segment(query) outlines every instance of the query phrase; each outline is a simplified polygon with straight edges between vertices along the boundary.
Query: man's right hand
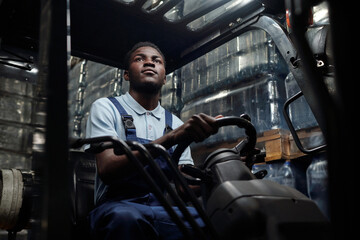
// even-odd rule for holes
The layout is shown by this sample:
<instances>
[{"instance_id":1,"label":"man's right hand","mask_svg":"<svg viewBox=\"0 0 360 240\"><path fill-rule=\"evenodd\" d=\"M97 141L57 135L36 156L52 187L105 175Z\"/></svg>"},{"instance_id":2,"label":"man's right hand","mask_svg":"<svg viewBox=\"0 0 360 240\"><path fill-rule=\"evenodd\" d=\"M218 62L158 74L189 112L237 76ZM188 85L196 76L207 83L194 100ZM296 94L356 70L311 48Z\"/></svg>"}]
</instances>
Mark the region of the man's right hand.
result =
<instances>
[{"instance_id":1,"label":"man's right hand","mask_svg":"<svg viewBox=\"0 0 360 240\"><path fill-rule=\"evenodd\" d=\"M171 138L174 144L178 144L184 142L200 142L204 140L218 131L218 127L216 123L216 119L223 116L212 117L205 114L201 113L197 115L194 115L181 126L177 128L171 132L172 136Z\"/></svg>"}]
</instances>

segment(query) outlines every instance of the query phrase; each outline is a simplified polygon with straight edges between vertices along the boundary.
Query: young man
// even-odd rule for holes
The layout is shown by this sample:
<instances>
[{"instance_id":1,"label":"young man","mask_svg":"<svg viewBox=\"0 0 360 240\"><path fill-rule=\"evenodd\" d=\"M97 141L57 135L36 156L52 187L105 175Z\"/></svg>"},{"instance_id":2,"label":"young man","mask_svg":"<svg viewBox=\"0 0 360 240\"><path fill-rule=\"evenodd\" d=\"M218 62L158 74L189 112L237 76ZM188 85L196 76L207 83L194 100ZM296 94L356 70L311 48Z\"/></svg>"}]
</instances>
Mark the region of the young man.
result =
<instances>
[{"instance_id":1,"label":"young man","mask_svg":"<svg viewBox=\"0 0 360 240\"><path fill-rule=\"evenodd\" d=\"M215 123L215 118L203 114L195 115L183 124L180 119L165 110L159 103L160 91L166 80L165 65L165 60L164 56L157 46L148 42L142 42L135 45L128 53L125 60L126 68L124 79L130 83L129 91L124 95L113 98L101 98L93 103L87 125L86 137L113 136L123 140L133 140L143 143L151 142L160 144L171 152L174 145L184 142L193 141L198 142L217 132L217 127ZM96 155L97 171L95 187L95 196L96 208L90 213L90 219L92 234L98 239L180 239L182 234L156 199L149 188L128 158L124 155L116 156L111 148ZM179 164L194 164L188 147L180 158ZM124 118L132 118L135 129L128 129L124 127ZM167 165L158 158L157 160L165 173L171 178ZM199 223L203 224L194 209L188 208L195 217ZM169 127L174 130L166 131Z\"/></svg>"}]
</instances>

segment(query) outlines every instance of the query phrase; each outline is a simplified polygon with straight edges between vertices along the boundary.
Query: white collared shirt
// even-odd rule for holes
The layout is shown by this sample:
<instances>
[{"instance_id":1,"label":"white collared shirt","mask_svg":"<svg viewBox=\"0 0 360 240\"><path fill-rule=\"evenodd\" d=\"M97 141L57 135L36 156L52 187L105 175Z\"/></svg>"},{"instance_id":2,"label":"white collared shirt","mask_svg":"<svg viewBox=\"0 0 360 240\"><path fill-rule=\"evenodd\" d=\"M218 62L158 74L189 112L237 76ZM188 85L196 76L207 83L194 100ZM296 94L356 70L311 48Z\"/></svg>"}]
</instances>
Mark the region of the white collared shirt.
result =
<instances>
[{"instance_id":1,"label":"white collared shirt","mask_svg":"<svg viewBox=\"0 0 360 240\"><path fill-rule=\"evenodd\" d=\"M86 138L90 138L104 136L113 136L125 141L126 139L125 131L121 117L119 112L113 103L107 98L100 98L93 103L91 107L90 114L87 121L86 132ZM163 132L165 127L165 109L159 104L154 110L150 111L144 109L128 92L124 95L118 96L116 98L128 114L132 115L134 124L136 128L136 133L137 137L150 140L152 141L163 136ZM96 175L95 192L95 201L98 201L104 193L106 188L100 179ZM194 164L189 146L183 153L179 161L179 165L184 164ZM175 129L184 123L177 117L173 115L172 129ZM88 148L89 146L84 147Z\"/></svg>"}]
</instances>

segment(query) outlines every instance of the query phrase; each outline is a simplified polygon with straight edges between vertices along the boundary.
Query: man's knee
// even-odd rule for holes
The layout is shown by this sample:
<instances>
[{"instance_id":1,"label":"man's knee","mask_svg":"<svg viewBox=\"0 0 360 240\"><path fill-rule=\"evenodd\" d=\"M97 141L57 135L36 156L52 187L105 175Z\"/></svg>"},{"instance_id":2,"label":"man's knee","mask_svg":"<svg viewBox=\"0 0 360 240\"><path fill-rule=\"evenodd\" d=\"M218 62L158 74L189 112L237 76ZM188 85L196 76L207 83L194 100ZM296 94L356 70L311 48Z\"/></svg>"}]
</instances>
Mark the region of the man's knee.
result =
<instances>
[{"instance_id":1,"label":"man's knee","mask_svg":"<svg viewBox=\"0 0 360 240\"><path fill-rule=\"evenodd\" d=\"M132 226L133 224L137 225L139 221L142 221L143 217L138 211L138 210L134 208L122 207L115 207L107 214L106 214L103 220L109 224L111 224L117 227L122 227L126 226L127 228Z\"/></svg>"},{"instance_id":2,"label":"man's knee","mask_svg":"<svg viewBox=\"0 0 360 240\"><path fill-rule=\"evenodd\" d=\"M105 214L99 219L96 219L98 223L96 229L94 229L98 236L105 236L100 239L116 239L120 236L124 239L157 239L157 233L150 222L135 208L131 207L119 207L117 206L112 208Z\"/></svg>"}]
</instances>

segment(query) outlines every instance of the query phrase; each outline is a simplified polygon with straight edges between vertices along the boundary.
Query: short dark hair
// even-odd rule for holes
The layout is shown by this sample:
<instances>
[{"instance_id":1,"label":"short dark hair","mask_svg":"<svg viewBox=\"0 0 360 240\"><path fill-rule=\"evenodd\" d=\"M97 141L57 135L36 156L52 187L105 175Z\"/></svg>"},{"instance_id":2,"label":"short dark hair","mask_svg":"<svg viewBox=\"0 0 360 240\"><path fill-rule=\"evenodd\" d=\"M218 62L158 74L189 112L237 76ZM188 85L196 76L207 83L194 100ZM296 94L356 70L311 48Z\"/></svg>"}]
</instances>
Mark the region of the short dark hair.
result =
<instances>
[{"instance_id":1,"label":"short dark hair","mask_svg":"<svg viewBox=\"0 0 360 240\"><path fill-rule=\"evenodd\" d=\"M158 46L151 42L146 41L144 42L139 42L134 45L131 49L131 50L126 53L124 60L124 64L125 70L128 70L130 63L130 58L133 52L134 52L138 49L142 47L149 47L153 48L158 51L163 59L164 63L164 68L166 64L166 63L164 54L162 52Z\"/></svg>"}]
</instances>

